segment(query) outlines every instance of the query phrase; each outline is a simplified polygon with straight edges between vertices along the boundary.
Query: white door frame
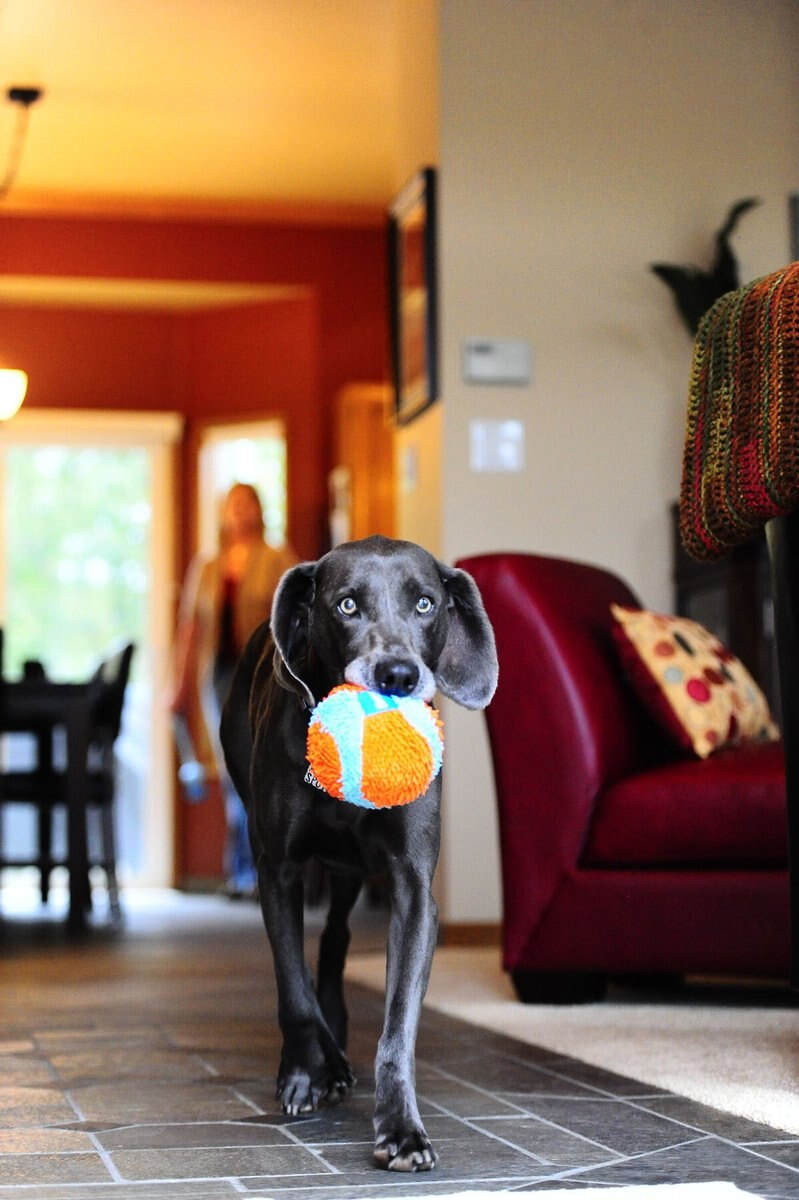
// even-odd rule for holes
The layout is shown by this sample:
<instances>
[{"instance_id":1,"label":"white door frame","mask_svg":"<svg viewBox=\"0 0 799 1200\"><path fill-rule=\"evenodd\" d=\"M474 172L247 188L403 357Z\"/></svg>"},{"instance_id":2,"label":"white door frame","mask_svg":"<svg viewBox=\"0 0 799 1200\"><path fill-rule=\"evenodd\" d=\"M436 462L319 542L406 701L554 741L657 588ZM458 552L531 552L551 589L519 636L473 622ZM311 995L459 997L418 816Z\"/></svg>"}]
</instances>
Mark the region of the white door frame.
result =
<instances>
[{"instance_id":1,"label":"white door frame","mask_svg":"<svg viewBox=\"0 0 799 1200\"><path fill-rule=\"evenodd\" d=\"M0 472L4 471L4 449L10 445L63 444L138 447L151 451L153 523L151 542L151 578L149 624L152 638L152 710L150 714L151 784L144 799L145 827L148 831L148 871L136 881L148 886L171 886L174 882L174 780L172 736L166 708L159 703L166 693L170 672L173 637L174 507L175 501L173 451L183 432L183 416L173 412L139 412L100 410L23 409L0 429ZM4 621L4 589L0 589L0 626ZM0 542L0 569L5 562L5 548Z\"/></svg>"}]
</instances>

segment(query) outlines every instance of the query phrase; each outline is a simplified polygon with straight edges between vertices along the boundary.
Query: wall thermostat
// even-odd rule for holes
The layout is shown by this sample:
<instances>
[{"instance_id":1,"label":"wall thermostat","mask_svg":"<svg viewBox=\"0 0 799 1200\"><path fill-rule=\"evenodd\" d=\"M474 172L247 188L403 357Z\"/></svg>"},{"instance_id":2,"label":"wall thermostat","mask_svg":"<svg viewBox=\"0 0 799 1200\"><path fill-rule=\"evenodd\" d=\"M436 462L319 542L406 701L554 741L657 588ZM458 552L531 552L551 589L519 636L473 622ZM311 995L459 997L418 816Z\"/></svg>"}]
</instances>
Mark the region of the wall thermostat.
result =
<instances>
[{"instance_id":1,"label":"wall thermostat","mask_svg":"<svg viewBox=\"0 0 799 1200\"><path fill-rule=\"evenodd\" d=\"M462 344L463 379L468 383L488 385L494 384L522 386L528 384L531 378L531 349L528 341L516 339L479 338L468 338Z\"/></svg>"}]
</instances>

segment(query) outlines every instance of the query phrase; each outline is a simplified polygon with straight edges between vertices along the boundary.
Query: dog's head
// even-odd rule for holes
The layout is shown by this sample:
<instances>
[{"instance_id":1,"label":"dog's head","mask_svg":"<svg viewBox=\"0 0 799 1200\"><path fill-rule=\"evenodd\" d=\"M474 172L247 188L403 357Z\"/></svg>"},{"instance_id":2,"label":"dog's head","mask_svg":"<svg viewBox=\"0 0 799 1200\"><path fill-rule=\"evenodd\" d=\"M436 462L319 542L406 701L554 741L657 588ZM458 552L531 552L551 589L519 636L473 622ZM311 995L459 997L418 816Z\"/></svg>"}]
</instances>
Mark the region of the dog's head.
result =
<instances>
[{"instance_id":1,"label":"dog's head","mask_svg":"<svg viewBox=\"0 0 799 1200\"><path fill-rule=\"evenodd\" d=\"M275 674L282 686L297 691L313 704L337 684L348 682L376 691L431 700L437 689L466 708L478 709L487 706L496 688L498 670L494 637L476 585L468 573L445 565L416 544L376 536L339 546L317 561L298 564L283 575L275 594L270 624L275 645Z\"/></svg>"}]
</instances>

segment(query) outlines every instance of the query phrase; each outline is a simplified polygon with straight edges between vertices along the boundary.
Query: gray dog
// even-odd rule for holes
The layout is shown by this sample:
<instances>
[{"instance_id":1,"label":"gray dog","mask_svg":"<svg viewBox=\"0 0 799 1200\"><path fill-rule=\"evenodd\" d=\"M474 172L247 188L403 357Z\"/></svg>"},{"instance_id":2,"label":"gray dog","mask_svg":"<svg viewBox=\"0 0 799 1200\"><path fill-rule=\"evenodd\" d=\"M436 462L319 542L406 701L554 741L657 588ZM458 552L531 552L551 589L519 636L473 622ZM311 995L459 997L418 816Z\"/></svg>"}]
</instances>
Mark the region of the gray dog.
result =
<instances>
[{"instance_id":1,"label":"gray dog","mask_svg":"<svg viewBox=\"0 0 799 1200\"><path fill-rule=\"evenodd\" d=\"M381 1166L400 1171L431 1170L437 1159L419 1116L415 1093L415 1042L436 938L438 913L430 890L439 849L441 778L437 777L423 796L407 806L373 811L335 800L306 781L305 745L311 708L336 685L350 682L381 693L432 699L437 689L468 709L486 707L497 684L497 663L493 634L474 581L463 571L450 568L413 543L373 537L338 547L316 562L301 563L284 574L275 595L271 621L256 630L242 657L222 719L222 739L231 776L247 805L263 915L274 958L283 1046L276 1092L285 1113L314 1111L323 1099L337 1099L355 1083L346 1055L347 1014L343 994L343 971L349 939L348 918L366 875L386 872L391 897L384 1027L376 1056L375 1160ZM305 965L303 942L303 864L314 858L331 870L331 904L320 946L316 993Z\"/></svg>"}]
</instances>

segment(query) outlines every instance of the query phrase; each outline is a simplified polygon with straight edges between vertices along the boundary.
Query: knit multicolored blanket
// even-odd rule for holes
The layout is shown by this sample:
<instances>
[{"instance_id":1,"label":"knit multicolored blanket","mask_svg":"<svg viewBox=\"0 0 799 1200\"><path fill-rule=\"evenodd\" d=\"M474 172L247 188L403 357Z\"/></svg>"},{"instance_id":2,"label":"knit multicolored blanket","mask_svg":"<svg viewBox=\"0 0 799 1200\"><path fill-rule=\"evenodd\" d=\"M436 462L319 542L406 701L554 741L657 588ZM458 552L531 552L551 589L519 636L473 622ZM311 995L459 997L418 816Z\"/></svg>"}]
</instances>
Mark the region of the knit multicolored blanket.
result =
<instances>
[{"instance_id":1,"label":"knit multicolored blanket","mask_svg":"<svg viewBox=\"0 0 799 1200\"><path fill-rule=\"evenodd\" d=\"M715 560L757 533L768 520L799 508L799 261L720 298L703 318L695 339L690 385L680 501L680 533L685 550L697 559Z\"/></svg>"}]
</instances>

